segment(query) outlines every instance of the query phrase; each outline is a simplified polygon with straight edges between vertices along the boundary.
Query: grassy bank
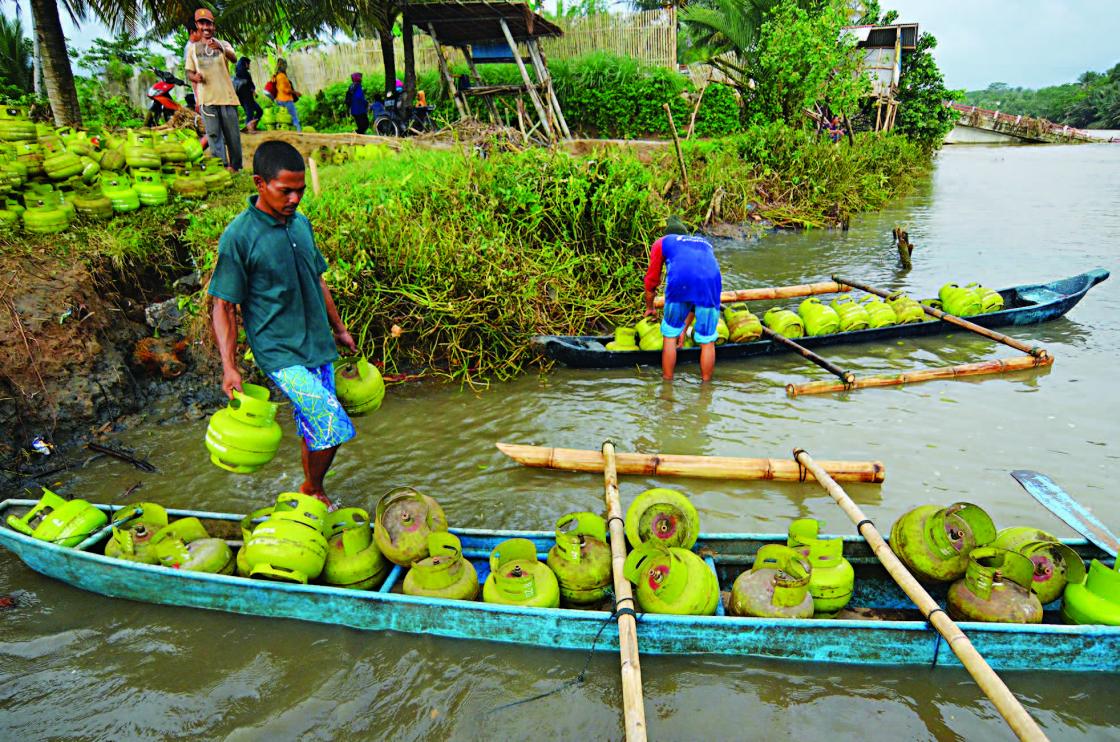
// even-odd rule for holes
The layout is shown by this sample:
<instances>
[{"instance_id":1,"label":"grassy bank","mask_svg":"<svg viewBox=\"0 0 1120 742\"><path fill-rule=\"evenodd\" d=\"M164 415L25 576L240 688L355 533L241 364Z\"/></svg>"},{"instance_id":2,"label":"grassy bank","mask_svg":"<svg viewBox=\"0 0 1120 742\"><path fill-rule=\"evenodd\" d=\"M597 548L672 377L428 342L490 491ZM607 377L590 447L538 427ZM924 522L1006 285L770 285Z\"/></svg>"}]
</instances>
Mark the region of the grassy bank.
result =
<instances>
[{"instance_id":1,"label":"grassy bank","mask_svg":"<svg viewBox=\"0 0 1120 742\"><path fill-rule=\"evenodd\" d=\"M533 363L525 340L536 333L574 334L609 329L614 323L631 321L639 310L642 276L649 244L666 216L675 211L696 227L710 221L740 222L754 215L779 225L812 227L837 224L858 212L873 209L905 190L929 162L901 136L860 137L855 147L820 142L801 132L770 126L725 139L685 144L686 188L673 149L667 148L645 163L629 152L608 149L582 158L545 150L489 153L406 149L385 159L322 169L323 194L307 196L302 207L315 226L319 245L331 265L328 277L343 316L365 353L386 363L386 369L428 367L453 379L471 381L509 378ZM134 271L155 266L182 266L191 259L204 270L212 265L220 231L244 205L250 182L242 176L237 187L185 215L182 205L169 205L101 225L84 225L56 238L9 241L9 247L78 257L93 265Z\"/></svg>"}]
</instances>

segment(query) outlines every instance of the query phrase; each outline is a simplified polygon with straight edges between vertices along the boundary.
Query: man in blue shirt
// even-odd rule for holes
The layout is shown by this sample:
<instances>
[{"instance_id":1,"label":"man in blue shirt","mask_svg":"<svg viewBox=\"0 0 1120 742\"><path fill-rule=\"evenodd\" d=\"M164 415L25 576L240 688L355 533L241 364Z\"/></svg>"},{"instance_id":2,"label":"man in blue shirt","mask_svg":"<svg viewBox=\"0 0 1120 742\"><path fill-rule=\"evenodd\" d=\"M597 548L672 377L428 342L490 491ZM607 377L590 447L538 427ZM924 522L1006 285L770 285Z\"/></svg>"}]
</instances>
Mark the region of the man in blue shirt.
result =
<instances>
[{"instance_id":1,"label":"man in blue shirt","mask_svg":"<svg viewBox=\"0 0 1120 742\"><path fill-rule=\"evenodd\" d=\"M683 345L686 326L693 324L693 341L702 348L700 361L702 380L706 382L712 379L715 360L715 343L720 312L721 273L710 243L699 237L689 235L685 226L677 216L671 216L667 221L664 236L653 243L648 268L644 279L646 316L656 315L653 305L654 293L660 282L663 264L667 264L664 316L660 327L663 337L662 362L663 378L669 380L673 378L678 348Z\"/></svg>"},{"instance_id":2,"label":"man in blue shirt","mask_svg":"<svg viewBox=\"0 0 1120 742\"><path fill-rule=\"evenodd\" d=\"M369 108L362 85L362 73L356 72L351 75L352 83L346 94L345 101L349 108L350 113L354 119L357 134L365 134L369 129L369 118L368 114Z\"/></svg>"},{"instance_id":3,"label":"man in blue shirt","mask_svg":"<svg viewBox=\"0 0 1120 742\"><path fill-rule=\"evenodd\" d=\"M328 266L316 246L309 220L296 212L305 188L304 160L297 150L285 141L265 141L253 157L254 181L259 195L250 198L248 208L232 221L221 236L217 263L207 291L214 298L213 325L223 367L222 391L228 396L243 386L236 358L237 326L236 306L240 307L248 341L257 364L292 401L295 421L302 438L302 458L305 480L299 491L331 504L323 489L323 480L340 445L355 436L355 429L335 395L333 362L338 356L336 344L356 353L356 345L339 315L322 275Z\"/></svg>"}]
</instances>

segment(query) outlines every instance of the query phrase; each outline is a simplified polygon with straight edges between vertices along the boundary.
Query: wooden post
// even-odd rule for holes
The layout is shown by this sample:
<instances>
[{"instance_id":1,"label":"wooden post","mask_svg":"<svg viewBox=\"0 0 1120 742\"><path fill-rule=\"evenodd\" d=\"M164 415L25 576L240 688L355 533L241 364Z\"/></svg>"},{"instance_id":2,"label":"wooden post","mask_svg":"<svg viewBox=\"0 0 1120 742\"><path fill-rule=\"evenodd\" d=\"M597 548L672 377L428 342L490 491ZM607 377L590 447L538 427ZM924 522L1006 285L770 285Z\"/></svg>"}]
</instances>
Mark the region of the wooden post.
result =
<instances>
[{"instance_id":1,"label":"wooden post","mask_svg":"<svg viewBox=\"0 0 1120 742\"><path fill-rule=\"evenodd\" d=\"M317 164L315 158L309 156L308 161L308 167L310 172L312 189L313 194L317 197L320 193L320 182Z\"/></svg>"},{"instance_id":2,"label":"wooden post","mask_svg":"<svg viewBox=\"0 0 1120 742\"><path fill-rule=\"evenodd\" d=\"M668 103L664 103L663 108L667 115L673 140L684 187L688 188L688 182L687 173L678 135L672 115L671 109Z\"/></svg>"},{"instance_id":3,"label":"wooden post","mask_svg":"<svg viewBox=\"0 0 1120 742\"><path fill-rule=\"evenodd\" d=\"M548 122L548 117L536 88L530 77L522 59L516 43L504 18L499 18L500 24L517 66L520 72L528 94L533 103L549 141L554 141L555 137L551 127Z\"/></svg>"},{"instance_id":4,"label":"wooden post","mask_svg":"<svg viewBox=\"0 0 1120 742\"><path fill-rule=\"evenodd\" d=\"M533 65L538 77L544 84L551 112L555 114L555 123L565 138L571 139L571 134L569 130L554 89L550 72L545 61L543 53L536 38L530 38L527 43Z\"/></svg>"},{"instance_id":5,"label":"wooden post","mask_svg":"<svg viewBox=\"0 0 1120 742\"><path fill-rule=\"evenodd\" d=\"M744 481L768 480L796 482L805 480L806 472L792 459L725 457L663 454L616 453L617 473L653 477L676 476ZM495 445L502 452L524 466L582 472L598 473L603 470L604 462L601 451L580 449L557 448L499 442ZM885 480L885 465L877 461L823 461L819 463L835 479L848 482L881 483Z\"/></svg>"},{"instance_id":6,"label":"wooden post","mask_svg":"<svg viewBox=\"0 0 1120 742\"><path fill-rule=\"evenodd\" d=\"M401 22L403 51L405 71L403 96L400 104L404 110L408 110L416 98L416 80L414 35L413 26L409 15L406 11L402 16Z\"/></svg>"},{"instance_id":7,"label":"wooden post","mask_svg":"<svg viewBox=\"0 0 1120 742\"><path fill-rule=\"evenodd\" d=\"M934 308L924 304L920 304L923 310L930 315L954 325L999 342L1038 358L1045 358L1050 355L1045 349L1027 344L1010 337ZM890 292L853 281L834 275L833 280L876 295L885 298L890 296Z\"/></svg>"},{"instance_id":8,"label":"wooden post","mask_svg":"<svg viewBox=\"0 0 1120 742\"><path fill-rule=\"evenodd\" d=\"M611 557L615 597L616 613L622 609L630 609L627 613L617 616L623 695L626 742L639 742L647 740L635 616L633 612L637 607L630 582L625 578L623 570L626 559L626 539L624 531L615 464L614 444L607 440L602 446L604 486L610 536Z\"/></svg>"},{"instance_id":9,"label":"wooden post","mask_svg":"<svg viewBox=\"0 0 1120 742\"><path fill-rule=\"evenodd\" d=\"M448 93L453 99L457 109L461 117L465 118L469 116L469 112L465 104L458 92L455 85L444 53L436 35L433 24L428 24L428 30L433 42L439 68L444 82L448 87Z\"/></svg>"},{"instance_id":10,"label":"wooden post","mask_svg":"<svg viewBox=\"0 0 1120 742\"><path fill-rule=\"evenodd\" d=\"M721 303L730 303L744 301L767 301L831 293L851 292L851 287L833 281L778 287L770 287L735 290L722 292L720 296ZM664 307L664 296L657 296L654 300L654 307Z\"/></svg>"},{"instance_id":11,"label":"wooden post","mask_svg":"<svg viewBox=\"0 0 1120 742\"><path fill-rule=\"evenodd\" d=\"M1043 358L1037 358L1029 355L1005 360L993 360L938 368L924 369L892 375L861 377L847 383L841 384L827 381L813 382L801 385L787 384L786 391L789 397L845 391L867 388L897 386L934 380L998 374L1052 365L1054 358L1049 355Z\"/></svg>"},{"instance_id":12,"label":"wooden post","mask_svg":"<svg viewBox=\"0 0 1120 742\"><path fill-rule=\"evenodd\" d=\"M796 352L806 359L836 376L842 380L844 389L853 384L857 381L854 373L841 369L821 356L765 326L761 326L763 336Z\"/></svg>"},{"instance_id":13,"label":"wooden post","mask_svg":"<svg viewBox=\"0 0 1120 742\"><path fill-rule=\"evenodd\" d=\"M1022 740L1047 740L1046 736L995 671L988 664L957 625L920 584L892 551L873 524L840 486L804 450L798 449L794 451L794 458L809 471L849 517L887 571L929 622L941 635L986 696L990 699L1015 734Z\"/></svg>"},{"instance_id":14,"label":"wooden post","mask_svg":"<svg viewBox=\"0 0 1120 742\"><path fill-rule=\"evenodd\" d=\"M471 52L467 46L460 47L468 66L469 71L474 82L483 85L483 81L474 61ZM494 102L491 96L482 96L485 100L489 111L491 124L497 125L499 121L498 113Z\"/></svg>"},{"instance_id":15,"label":"wooden post","mask_svg":"<svg viewBox=\"0 0 1120 742\"><path fill-rule=\"evenodd\" d=\"M698 96L690 117L689 125L686 132L685 138L686 140L690 139L694 131L696 119L702 100L707 88L711 83L710 77L708 81L701 90Z\"/></svg>"}]
</instances>

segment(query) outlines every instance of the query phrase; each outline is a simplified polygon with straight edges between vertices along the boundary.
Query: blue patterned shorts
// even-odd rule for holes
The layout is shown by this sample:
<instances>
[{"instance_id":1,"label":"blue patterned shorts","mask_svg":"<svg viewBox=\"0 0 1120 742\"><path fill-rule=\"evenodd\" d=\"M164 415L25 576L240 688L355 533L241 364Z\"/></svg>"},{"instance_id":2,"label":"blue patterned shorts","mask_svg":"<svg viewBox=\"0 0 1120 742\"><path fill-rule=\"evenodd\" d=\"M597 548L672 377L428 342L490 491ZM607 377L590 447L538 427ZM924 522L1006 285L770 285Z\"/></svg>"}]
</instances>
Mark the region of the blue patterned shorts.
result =
<instances>
[{"instance_id":1,"label":"blue patterned shorts","mask_svg":"<svg viewBox=\"0 0 1120 742\"><path fill-rule=\"evenodd\" d=\"M667 338L676 338L683 332L689 312L694 313L693 330L693 341L698 345L714 342L717 338L717 327L720 316L720 308L697 307L691 303L675 302L666 302L661 327L661 334Z\"/></svg>"},{"instance_id":2,"label":"blue patterned shorts","mask_svg":"<svg viewBox=\"0 0 1120 742\"><path fill-rule=\"evenodd\" d=\"M306 442L309 450L318 451L337 446L355 437L356 433L354 426L336 397L333 363L313 368L291 366L267 374L293 403L293 415L299 433Z\"/></svg>"}]
</instances>

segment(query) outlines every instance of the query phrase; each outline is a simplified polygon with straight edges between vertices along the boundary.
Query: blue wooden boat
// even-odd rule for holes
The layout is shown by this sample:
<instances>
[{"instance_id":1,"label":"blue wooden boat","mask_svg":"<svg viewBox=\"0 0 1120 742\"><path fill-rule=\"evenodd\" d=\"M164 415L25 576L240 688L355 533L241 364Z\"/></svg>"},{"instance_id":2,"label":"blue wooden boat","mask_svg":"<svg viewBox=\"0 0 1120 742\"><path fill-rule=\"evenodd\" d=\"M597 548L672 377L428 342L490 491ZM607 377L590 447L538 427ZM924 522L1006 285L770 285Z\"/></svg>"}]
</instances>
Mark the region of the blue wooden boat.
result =
<instances>
[{"instance_id":1,"label":"blue wooden boat","mask_svg":"<svg viewBox=\"0 0 1120 742\"><path fill-rule=\"evenodd\" d=\"M296 585L185 571L109 558L100 553L111 529L106 525L73 548L64 548L0 526L0 543L35 571L82 589L110 597L270 617L307 620L367 630L382 630L570 649L617 650L617 632L600 630L612 615L606 610L537 609L406 596L399 592L404 570L396 566L378 591L357 591L318 585ZM861 538L844 537L844 553L856 569L856 587L851 610L834 619L782 620L722 616L698 617L642 614L637 628L642 654L716 654L836 663L934 666L959 664L957 658L888 576ZM1047 606L1045 623L1037 625L963 623L959 624L993 668L1010 670L1120 671L1120 627L1060 625L1055 603ZM695 548L717 574L724 591L752 562L761 545L785 542L785 535L702 534ZM518 536L532 539L542 557L554 542L554 533L453 529L483 581L488 574L488 554L499 541ZM214 535L238 535L239 515L169 509L170 517L200 517ZM0 521L31 508L36 501L11 499L0 502ZM1113 561L1082 539L1067 541L1082 557ZM944 587L932 594L944 604Z\"/></svg>"},{"instance_id":2,"label":"blue wooden boat","mask_svg":"<svg viewBox=\"0 0 1120 742\"><path fill-rule=\"evenodd\" d=\"M1042 284L1022 285L1000 290L1005 306L1001 311L969 317L969 321L987 328L1036 324L1061 317L1072 309L1092 287L1108 278L1109 271L1097 269L1079 275ZM614 338L610 336L569 336L543 335L532 338L531 342L539 353L574 368L615 368L642 365L660 366L661 351L610 351L604 346ZM795 341L806 348L813 349L840 344L874 342L904 337L928 336L960 329L942 321L931 320L918 323L800 338ZM716 347L717 359L721 361L791 351L786 346L766 338L746 343L728 343ZM683 348L678 351L678 362L699 362L700 348Z\"/></svg>"}]
</instances>

